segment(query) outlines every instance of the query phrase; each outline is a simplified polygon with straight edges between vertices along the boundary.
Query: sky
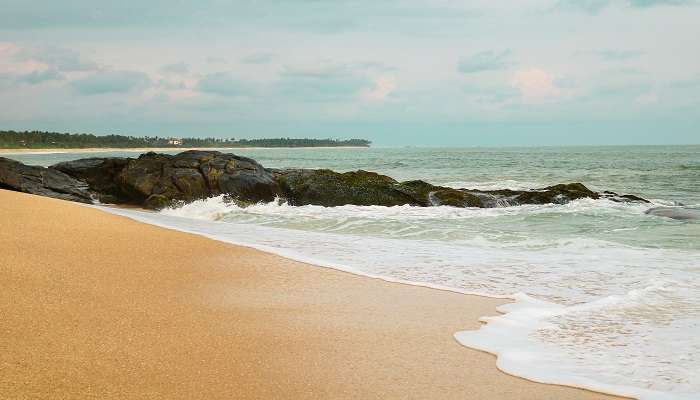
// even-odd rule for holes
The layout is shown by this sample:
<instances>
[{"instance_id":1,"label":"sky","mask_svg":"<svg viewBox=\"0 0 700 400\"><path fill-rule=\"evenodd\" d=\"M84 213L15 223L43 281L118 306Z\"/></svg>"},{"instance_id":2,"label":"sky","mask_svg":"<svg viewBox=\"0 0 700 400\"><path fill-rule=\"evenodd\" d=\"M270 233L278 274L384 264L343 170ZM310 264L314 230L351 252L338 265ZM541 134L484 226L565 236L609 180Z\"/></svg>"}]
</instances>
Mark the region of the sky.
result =
<instances>
[{"instance_id":1,"label":"sky","mask_svg":"<svg viewBox=\"0 0 700 400\"><path fill-rule=\"evenodd\" d=\"M700 0L571 0L463 1L429 0L376 1L364 0L237 0L122 0L118 1L80 0L44 1L0 0L0 129L60 131L182 137L299 137L366 138L381 146L479 146L636 144L700 144Z\"/></svg>"}]
</instances>

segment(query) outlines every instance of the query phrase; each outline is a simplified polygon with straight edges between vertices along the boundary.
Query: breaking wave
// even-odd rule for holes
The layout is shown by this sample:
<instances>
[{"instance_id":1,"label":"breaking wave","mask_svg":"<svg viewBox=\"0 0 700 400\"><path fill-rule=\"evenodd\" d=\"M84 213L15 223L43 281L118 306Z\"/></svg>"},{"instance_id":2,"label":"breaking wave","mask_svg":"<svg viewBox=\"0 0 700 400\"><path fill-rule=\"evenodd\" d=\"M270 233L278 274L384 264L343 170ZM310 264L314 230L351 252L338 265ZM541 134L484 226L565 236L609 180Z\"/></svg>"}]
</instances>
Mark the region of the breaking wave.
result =
<instances>
[{"instance_id":1,"label":"breaking wave","mask_svg":"<svg viewBox=\"0 0 700 400\"><path fill-rule=\"evenodd\" d=\"M242 207L217 197L154 213L112 208L108 211L149 223L198 234L226 242L253 247L301 261L373 277L465 293L513 299L513 303L500 307L503 315L486 318L482 329L455 333L460 344L497 354L499 368L509 373L542 382L568 385L647 399L690 399L700 392L700 339L687 333L700 330L700 251L696 242L676 243L670 239L661 247L665 230L673 230L672 239L685 230L689 237L697 234L700 224L684 223L643 214L653 205L616 203L605 200L580 199L565 205L533 205L486 209L462 209L449 207L315 206L293 207L279 201Z\"/></svg>"}]
</instances>

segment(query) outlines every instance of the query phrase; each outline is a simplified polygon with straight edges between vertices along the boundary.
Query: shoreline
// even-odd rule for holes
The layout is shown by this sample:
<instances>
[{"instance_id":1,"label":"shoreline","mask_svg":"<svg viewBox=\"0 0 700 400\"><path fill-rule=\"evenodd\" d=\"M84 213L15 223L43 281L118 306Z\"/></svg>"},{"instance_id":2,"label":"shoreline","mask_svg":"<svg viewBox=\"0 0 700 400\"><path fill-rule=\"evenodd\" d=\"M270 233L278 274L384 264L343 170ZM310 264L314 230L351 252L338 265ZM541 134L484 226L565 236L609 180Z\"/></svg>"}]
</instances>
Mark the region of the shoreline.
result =
<instances>
[{"instance_id":1,"label":"shoreline","mask_svg":"<svg viewBox=\"0 0 700 400\"><path fill-rule=\"evenodd\" d=\"M140 223L156 226L160 228L194 235L230 245L252 249L277 256L316 268L325 268L342 273L373 280L378 280L386 283L439 291L466 296L495 300L499 302L494 309L496 315L484 315L479 318L479 322L486 323L485 320L493 320L503 316L509 312L500 310L502 306L509 307L518 302L517 297L492 295L481 292L460 290L452 287L417 281L411 281L368 273L357 269L337 264L332 264L314 259L283 251L278 248L246 242L239 242L228 240L212 234L188 230L162 223L156 220L151 220L148 216L158 213L156 211L134 207L124 207L116 205L94 206L87 205L112 214L118 215ZM606 395L618 399L636 399L635 395L642 396L653 394L652 392L647 393L642 389L630 387L617 387L583 378L573 377L567 377L564 382L548 381L542 378L524 371L514 372L500 365L498 353L486 347L468 344L464 337L483 329L490 329L482 324L478 329L462 329L454 333L453 337L457 343L469 350L482 352L494 356L498 370L507 375L535 383L577 389L593 393ZM142 216L128 212L135 211L145 214Z\"/></svg>"},{"instance_id":2,"label":"shoreline","mask_svg":"<svg viewBox=\"0 0 700 400\"><path fill-rule=\"evenodd\" d=\"M456 331L479 328L478 317L496 314L495 307L505 301L378 280L294 261L276 255L139 222L98 209L62 201L0 190L0 201L7 205L0 214L10 224L0 235L10 284L0 305L8 319L1 321L3 363L11 366L0 380L0 392L16 397L50 393L72 398L90 393L103 397L208 398L258 397L317 398L418 397L449 398L611 399L616 397L560 386L535 383L499 372L493 355L461 346L452 336Z\"/></svg>"},{"instance_id":3,"label":"shoreline","mask_svg":"<svg viewBox=\"0 0 700 400\"><path fill-rule=\"evenodd\" d=\"M270 149L334 149L338 148L347 149L366 149L371 147L357 146L311 146L309 147L173 147L151 148L42 148L30 149L26 148L10 149L0 149L0 154L52 154L75 153L92 153L115 152L144 152L185 151L192 150L215 151L227 151L243 149L257 150Z\"/></svg>"}]
</instances>

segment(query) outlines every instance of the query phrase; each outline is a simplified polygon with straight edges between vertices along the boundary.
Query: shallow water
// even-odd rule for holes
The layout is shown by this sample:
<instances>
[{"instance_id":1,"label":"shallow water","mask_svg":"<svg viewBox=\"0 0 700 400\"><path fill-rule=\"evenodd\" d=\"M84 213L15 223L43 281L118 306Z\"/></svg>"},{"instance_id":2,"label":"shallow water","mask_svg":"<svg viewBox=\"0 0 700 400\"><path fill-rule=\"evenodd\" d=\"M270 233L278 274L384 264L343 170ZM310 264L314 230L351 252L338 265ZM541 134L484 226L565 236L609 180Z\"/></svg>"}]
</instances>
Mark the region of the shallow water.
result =
<instances>
[{"instance_id":1,"label":"shallow water","mask_svg":"<svg viewBox=\"0 0 700 400\"><path fill-rule=\"evenodd\" d=\"M634 194L653 200L653 204L623 204L585 199L562 205L536 205L490 209L346 206L333 208L312 206L294 207L272 203L240 208L215 198L156 214L127 210L112 211L148 222L273 251L297 259L387 279L412 282L464 292L517 299L503 309L507 314L491 319L482 330L455 334L462 343L498 354L500 369L535 380L574 385L645 398L698 398L700 382L700 220L679 220L644 214L650 207L683 205L700 213L700 146L605 147L465 149L241 149L234 152L254 158L266 166L373 170L400 179L424 179L431 183L470 188L532 188L567 182L581 182L594 189ZM83 156L74 154L23 155L9 156L28 163L46 165Z\"/></svg>"}]
</instances>

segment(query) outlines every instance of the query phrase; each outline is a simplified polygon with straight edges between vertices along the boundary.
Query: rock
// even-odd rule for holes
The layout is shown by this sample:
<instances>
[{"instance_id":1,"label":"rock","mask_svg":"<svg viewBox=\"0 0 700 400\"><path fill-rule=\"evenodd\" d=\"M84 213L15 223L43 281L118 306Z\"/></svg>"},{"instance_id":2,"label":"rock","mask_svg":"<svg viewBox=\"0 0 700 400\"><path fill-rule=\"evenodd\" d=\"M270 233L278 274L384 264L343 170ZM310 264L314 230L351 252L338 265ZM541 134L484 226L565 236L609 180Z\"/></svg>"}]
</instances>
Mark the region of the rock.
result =
<instances>
[{"instance_id":1,"label":"rock","mask_svg":"<svg viewBox=\"0 0 700 400\"><path fill-rule=\"evenodd\" d=\"M431 205L438 205L458 207L462 208L469 207L476 207L483 208L484 205L479 197L465 191L449 188L441 188L428 194Z\"/></svg>"},{"instance_id":2,"label":"rock","mask_svg":"<svg viewBox=\"0 0 700 400\"><path fill-rule=\"evenodd\" d=\"M172 181L176 188L187 198L201 198L207 196L209 191L207 183L200 171L198 169L184 168L177 168L172 171Z\"/></svg>"},{"instance_id":3,"label":"rock","mask_svg":"<svg viewBox=\"0 0 700 400\"><path fill-rule=\"evenodd\" d=\"M430 193L440 189L439 188L422 180L413 180L399 183L395 186L397 190L409 196L413 199L415 205L426 207L429 206L434 205L430 200Z\"/></svg>"},{"instance_id":4,"label":"rock","mask_svg":"<svg viewBox=\"0 0 700 400\"><path fill-rule=\"evenodd\" d=\"M158 154L151 151L136 158L90 158L56 164L49 168L31 167L9 160L0 166L0 183L9 188L21 188L48 195L84 201L94 192L102 202L136 205L152 209L158 209L182 202L188 202L222 194L241 205L272 201L278 197L292 205L314 205L327 206L358 205L398 206L396 205L471 207L489 208L528 204L566 203L581 198L606 198L616 201L647 202L642 198L632 195L618 195L612 192L596 193L580 183L561 184L528 191L458 189L438 186L419 180L399 182L388 176L363 170L341 173L325 169L287 169L267 170L253 159L212 151L187 151L174 155Z\"/></svg>"},{"instance_id":5,"label":"rock","mask_svg":"<svg viewBox=\"0 0 700 400\"><path fill-rule=\"evenodd\" d=\"M100 201L106 203L116 203L127 196L122 190L117 180L117 176L126 165L129 160L125 158L89 158L72 161L64 162L52 166L49 168L58 170L75 178L85 181L96 194Z\"/></svg>"},{"instance_id":6,"label":"rock","mask_svg":"<svg viewBox=\"0 0 700 400\"><path fill-rule=\"evenodd\" d=\"M287 201L293 205L310 205L335 206L351 204L356 205L368 205L391 206L402 205L425 206L483 207L483 203L477 196L462 190L437 186L418 180L402 182L398 182L387 176L362 170L340 173L329 170L276 170L275 173Z\"/></svg>"},{"instance_id":7,"label":"rock","mask_svg":"<svg viewBox=\"0 0 700 400\"><path fill-rule=\"evenodd\" d=\"M551 203L558 204L564 204L577 199L586 198L599 199L598 193L592 191L580 183L571 183L569 184L560 184L536 190L520 192L511 199L517 204L547 204Z\"/></svg>"},{"instance_id":8,"label":"rock","mask_svg":"<svg viewBox=\"0 0 700 400\"><path fill-rule=\"evenodd\" d=\"M14 160L0 157L0 188L66 200L74 201L84 203L92 203L91 193L85 183L57 170L36 166L28 166Z\"/></svg>"},{"instance_id":9,"label":"rock","mask_svg":"<svg viewBox=\"0 0 700 400\"><path fill-rule=\"evenodd\" d=\"M635 202L646 203L650 203L650 201L635 195L631 195L627 194L628 195L617 195L612 198L613 201L620 202Z\"/></svg>"},{"instance_id":10,"label":"rock","mask_svg":"<svg viewBox=\"0 0 700 400\"><path fill-rule=\"evenodd\" d=\"M700 210L696 210L680 207L654 207L646 211L645 214L656 216L665 217L678 220L696 220L700 219Z\"/></svg>"},{"instance_id":11,"label":"rock","mask_svg":"<svg viewBox=\"0 0 700 400\"><path fill-rule=\"evenodd\" d=\"M391 206L408 204L415 205L423 205L408 194L400 190L398 182L387 176L361 170L350 172L340 173L325 169L319 170L278 170L274 171L283 193L284 198L292 205L318 205L325 206L358 205L374 205Z\"/></svg>"},{"instance_id":12,"label":"rock","mask_svg":"<svg viewBox=\"0 0 700 400\"><path fill-rule=\"evenodd\" d=\"M601 196L599 197L608 199L612 201L619 202L629 202L646 203L650 203L649 201L638 196L634 195L620 195L616 193L608 191L605 191L598 194Z\"/></svg>"},{"instance_id":13,"label":"rock","mask_svg":"<svg viewBox=\"0 0 700 400\"><path fill-rule=\"evenodd\" d=\"M465 190L436 186L420 180L405 181L397 185L398 190L410 196L414 201L416 205L425 206L438 206L442 205L446 206L463 207L484 207L483 203L479 197Z\"/></svg>"},{"instance_id":14,"label":"rock","mask_svg":"<svg viewBox=\"0 0 700 400\"><path fill-rule=\"evenodd\" d=\"M513 194L509 193L511 191L494 191L490 193L486 192L469 190L467 192L479 198L483 208L489 208L508 207L518 205L514 200L517 194Z\"/></svg>"},{"instance_id":15,"label":"rock","mask_svg":"<svg viewBox=\"0 0 700 400\"><path fill-rule=\"evenodd\" d=\"M228 194L233 198L247 203L266 202L272 201L281 192L272 174L254 160L244 157L212 151L196 151L192 150L174 155L159 154L152 152L143 154L137 158L94 158L61 163L51 167L84 181L100 194L100 198L119 203L135 204L151 209L160 209L178 201L188 202L221 194Z\"/></svg>"},{"instance_id":16,"label":"rock","mask_svg":"<svg viewBox=\"0 0 700 400\"><path fill-rule=\"evenodd\" d=\"M143 203L142 205L144 208L157 210L169 207L176 204L176 201L163 195L157 194L153 194L148 197Z\"/></svg>"},{"instance_id":17,"label":"rock","mask_svg":"<svg viewBox=\"0 0 700 400\"><path fill-rule=\"evenodd\" d=\"M620 195L616 193L608 191L598 193L591 190L581 183L571 183L555 185L539 189L527 190L514 190L506 189L481 191L483 190L465 189L460 189L477 197L482 202L482 207L488 208L497 207L504 207L528 204L565 204L571 201L583 198L599 199L602 198L617 202L628 202L649 203L649 201L638 196L632 195Z\"/></svg>"}]
</instances>

